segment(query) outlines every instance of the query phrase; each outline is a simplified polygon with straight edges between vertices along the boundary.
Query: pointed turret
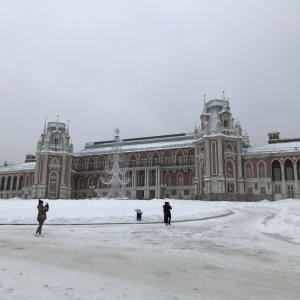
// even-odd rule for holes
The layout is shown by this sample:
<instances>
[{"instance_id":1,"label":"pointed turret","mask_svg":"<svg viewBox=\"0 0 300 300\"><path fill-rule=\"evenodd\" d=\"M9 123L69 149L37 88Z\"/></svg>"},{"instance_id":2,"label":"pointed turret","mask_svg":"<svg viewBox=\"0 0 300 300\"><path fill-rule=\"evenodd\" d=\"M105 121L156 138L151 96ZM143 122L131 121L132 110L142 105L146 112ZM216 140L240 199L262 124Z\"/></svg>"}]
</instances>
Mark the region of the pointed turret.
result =
<instances>
[{"instance_id":1,"label":"pointed turret","mask_svg":"<svg viewBox=\"0 0 300 300\"><path fill-rule=\"evenodd\" d=\"M69 135L69 121L68 119L67 127L66 134Z\"/></svg>"},{"instance_id":2,"label":"pointed turret","mask_svg":"<svg viewBox=\"0 0 300 300\"><path fill-rule=\"evenodd\" d=\"M206 94L204 94L204 106L203 113L207 113L206 104Z\"/></svg>"},{"instance_id":3,"label":"pointed turret","mask_svg":"<svg viewBox=\"0 0 300 300\"><path fill-rule=\"evenodd\" d=\"M45 117L45 121L44 126L43 134L46 134L46 129L47 117Z\"/></svg>"}]
</instances>

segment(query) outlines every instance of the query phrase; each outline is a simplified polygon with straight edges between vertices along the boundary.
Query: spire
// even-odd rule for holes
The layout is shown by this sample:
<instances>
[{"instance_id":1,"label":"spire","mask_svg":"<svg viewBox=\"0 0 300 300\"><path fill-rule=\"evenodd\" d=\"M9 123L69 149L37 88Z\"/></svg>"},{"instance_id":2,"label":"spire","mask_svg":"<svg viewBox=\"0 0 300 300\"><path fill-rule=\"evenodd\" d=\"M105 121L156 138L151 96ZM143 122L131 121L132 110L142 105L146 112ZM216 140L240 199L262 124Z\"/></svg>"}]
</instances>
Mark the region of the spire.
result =
<instances>
[{"instance_id":1,"label":"spire","mask_svg":"<svg viewBox=\"0 0 300 300\"><path fill-rule=\"evenodd\" d=\"M206 113L207 112L206 107L206 94L204 94L204 108L203 112Z\"/></svg>"},{"instance_id":2,"label":"spire","mask_svg":"<svg viewBox=\"0 0 300 300\"><path fill-rule=\"evenodd\" d=\"M44 134L46 134L46 128L47 118L46 116L45 121L43 133Z\"/></svg>"},{"instance_id":3,"label":"spire","mask_svg":"<svg viewBox=\"0 0 300 300\"><path fill-rule=\"evenodd\" d=\"M225 111L226 109L225 96L225 91L223 91L223 105L222 110Z\"/></svg>"},{"instance_id":4,"label":"spire","mask_svg":"<svg viewBox=\"0 0 300 300\"><path fill-rule=\"evenodd\" d=\"M69 134L69 121L68 119L67 130L67 134Z\"/></svg>"},{"instance_id":5,"label":"spire","mask_svg":"<svg viewBox=\"0 0 300 300\"><path fill-rule=\"evenodd\" d=\"M195 122L194 131L194 139L196 140L198 137L198 130L197 125Z\"/></svg>"},{"instance_id":6,"label":"spire","mask_svg":"<svg viewBox=\"0 0 300 300\"><path fill-rule=\"evenodd\" d=\"M57 132L58 130L58 119L59 115L57 115L56 129Z\"/></svg>"}]
</instances>

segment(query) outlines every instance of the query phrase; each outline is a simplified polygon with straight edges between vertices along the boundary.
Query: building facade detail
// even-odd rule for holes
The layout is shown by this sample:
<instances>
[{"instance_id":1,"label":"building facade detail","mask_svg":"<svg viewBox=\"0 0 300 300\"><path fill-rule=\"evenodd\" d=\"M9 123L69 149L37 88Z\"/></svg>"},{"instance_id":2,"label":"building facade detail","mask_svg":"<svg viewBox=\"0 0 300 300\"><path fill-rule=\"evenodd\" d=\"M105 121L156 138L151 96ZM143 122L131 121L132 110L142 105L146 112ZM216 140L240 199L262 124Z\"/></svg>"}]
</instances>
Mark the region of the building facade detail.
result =
<instances>
[{"instance_id":1,"label":"building facade detail","mask_svg":"<svg viewBox=\"0 0 300 300\"><path fill-rule=\"evenodd\" d=\"M160 198L246 201L256 201L264 199L275 200L290 198L300 199L300 138L281 139L278 131L268 133L268 144L251 148L248 135L243 133L240 121L232 116L229 100L223 94L223 99L204 100L199 127L196 123L192 133L187 133L128 139L122 141L122 159L121 164L127 171L119 175L119 181L129 183L121 185L118 195L125 198L147 199ZM69 124L57 122L45 122L44 128L38 142L35 156L27 153L25 163L0 167L0 199L19 197L25 199L38 198L61 199L83 199L93 197L107 197L110 187L105 180L112 155L111 150L115 141L88 142L82 151L74 153L69 133Z\"/></svg>"}]
</instances>

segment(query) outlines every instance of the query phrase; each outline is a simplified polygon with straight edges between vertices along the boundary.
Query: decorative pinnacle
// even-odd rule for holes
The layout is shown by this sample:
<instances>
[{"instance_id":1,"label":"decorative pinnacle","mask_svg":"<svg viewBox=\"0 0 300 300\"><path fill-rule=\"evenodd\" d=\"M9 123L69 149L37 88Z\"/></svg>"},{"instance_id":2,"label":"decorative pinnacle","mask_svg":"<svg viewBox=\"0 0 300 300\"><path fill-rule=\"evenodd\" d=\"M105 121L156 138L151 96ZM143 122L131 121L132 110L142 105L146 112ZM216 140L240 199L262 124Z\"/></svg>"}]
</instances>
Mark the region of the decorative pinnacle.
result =
<instances>
[{"instance_id":1,"label":"decorative pinnacle","mask_svg":"<svg viewBox=\"0 0 300 300\"><path fill-rule=\"evenodd\" d=\"M46 129L47 117L45 119L44 129L43 133L45 134L46 133Z\"/></svg>"}]
</instances>

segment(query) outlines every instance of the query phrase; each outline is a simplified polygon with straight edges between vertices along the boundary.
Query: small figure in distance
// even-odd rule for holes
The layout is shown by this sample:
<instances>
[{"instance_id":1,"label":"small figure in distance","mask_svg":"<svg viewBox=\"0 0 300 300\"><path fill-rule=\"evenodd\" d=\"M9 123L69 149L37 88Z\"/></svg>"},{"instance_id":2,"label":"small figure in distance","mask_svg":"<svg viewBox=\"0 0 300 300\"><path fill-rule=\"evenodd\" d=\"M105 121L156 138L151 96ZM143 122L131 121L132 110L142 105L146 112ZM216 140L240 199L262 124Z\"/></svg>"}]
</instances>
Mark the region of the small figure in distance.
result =
<instances>
[{"instance_id":1,"label":"small figure in distance","mask_svg":"<svg viewBox=\"0 0 300 300\"><path fill-rule=\"evenodd\" d=\"M170 211L172 208L169 203L170 202L165 202L164 206L163 204L164 221L167 227L168 224L171 225L171 211Z\"/></svg>"},{"instance_id":2,"label":"small figure in distance","mask_svg":"<svg viewBox=\"0 0 300 300\"><path fill-rule=\"evenodd\" d=\"M39 202L37 207L38 211L37 221L39 222L39 225L36 231L36 236L40 236L41 234L43 224L46 219L46 213L49 209L49 206L47 202L45 206L42 204L44 203L43 201L39 199Z\"/></svg>"}]
</instances>

